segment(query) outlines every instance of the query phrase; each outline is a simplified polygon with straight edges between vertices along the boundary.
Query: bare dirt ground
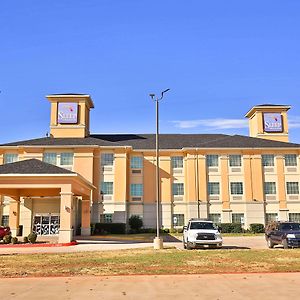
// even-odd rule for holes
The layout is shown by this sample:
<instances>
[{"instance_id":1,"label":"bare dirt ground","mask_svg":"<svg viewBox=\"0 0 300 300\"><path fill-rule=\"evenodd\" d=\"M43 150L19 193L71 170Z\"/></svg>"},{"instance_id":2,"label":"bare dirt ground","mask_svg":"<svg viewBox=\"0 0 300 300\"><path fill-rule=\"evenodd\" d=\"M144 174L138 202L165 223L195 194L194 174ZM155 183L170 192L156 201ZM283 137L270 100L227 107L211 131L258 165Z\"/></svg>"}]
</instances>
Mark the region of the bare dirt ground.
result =
<instances>
[{"instance_id":1,"label":"bare dirt ground","mask_svg":"<svg viewBox=\"0 0 300 300\"><path fill-rule=\"evenodd\" d=\"M1 293L7 299L48 299L55 298L56 300L65 299L87 299L91 300L96 299L114 300L125 299L158 299L162 300L175 299L227 300L244 299L259 300L299 298L300 290L300 273L278 273L276 274L228 274L186 275L129 276L95 277L74 277L42 278L0 279L0 286Z\"/></svg>"}]
</instances>

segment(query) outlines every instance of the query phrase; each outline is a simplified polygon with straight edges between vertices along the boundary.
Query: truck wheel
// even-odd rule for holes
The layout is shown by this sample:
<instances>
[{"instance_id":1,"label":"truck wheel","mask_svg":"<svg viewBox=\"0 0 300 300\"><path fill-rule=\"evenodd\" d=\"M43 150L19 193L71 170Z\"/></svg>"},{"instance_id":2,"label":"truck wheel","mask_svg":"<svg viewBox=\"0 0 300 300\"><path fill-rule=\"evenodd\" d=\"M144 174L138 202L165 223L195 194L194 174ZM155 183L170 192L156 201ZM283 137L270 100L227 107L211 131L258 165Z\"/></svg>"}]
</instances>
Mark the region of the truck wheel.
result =
<instances>
[{"instance_id":1,"label":"truck wheel","mask_svg":"<svg viewBox=\"0 0 300 300\"><path fill-rule=\"evenodd\" d=\"M267 240L268 249L269 248L274 248L274 244L275 245L269 237Z\"/></svg>"},{"instance_id":2,"label":"truck wheel","mask_svg":"<svg viewBox=\"0 0 300 300\"><path fill-rule=\"evenodd\" d=\"M187 250L191 250L192 248L190 245L189 241L187 239L186 248Z\"/></svg>"},{"instance_id":3,"label":"truck wheel","mask_svg":"<svg viewBox=\"0 0 300 300\"><path fill-rule=\"evenodd\" d=\"M185 250L187 247L186 243L185 242L183 238L183 246Z\"/></svg>"},{"instance_id":4,"label":"truck wheel","mask_svg":"<svg viewBox=\"0 0 300 300\"><path fill-rule=\"evenodd\" d=\"M284 249L288 249L288 244L287 239L284 239L282 242L282 244Z\"/></svg>"}]
</instances>

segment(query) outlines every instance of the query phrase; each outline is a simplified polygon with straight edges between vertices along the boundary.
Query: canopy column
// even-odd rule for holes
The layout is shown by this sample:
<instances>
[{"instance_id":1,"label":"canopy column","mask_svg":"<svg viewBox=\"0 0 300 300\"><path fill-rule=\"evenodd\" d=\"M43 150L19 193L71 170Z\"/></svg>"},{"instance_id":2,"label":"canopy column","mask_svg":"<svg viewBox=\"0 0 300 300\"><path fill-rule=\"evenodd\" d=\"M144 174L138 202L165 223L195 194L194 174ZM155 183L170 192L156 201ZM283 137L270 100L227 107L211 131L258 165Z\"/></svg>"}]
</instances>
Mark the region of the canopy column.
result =
<instances>
[{"instance_id":1,"label":"canopy column","mask_svg":"<svg viewBox=\"0 0 300 300\"><path fill-rule=\"evenodd\" d=\"M60 222L59 239L59 243L68 243L72 241L73 237L73 226L72 222L73 218L73 195L74 195L71 188L71 185L67 185L67 186L62 188L60 194L61 198L60 209Z\"/></svg>"},{"instance_id":2,"label":"canopy column","mask_svg":"<svg viewBox=\"0 0 300 300\"><path fill-rule=\"evenodd\" d=\"M90 197L83 196L82 198L81 215L81 235L85 236L89 236L91 235L90 218Z\"/></svg>"},{"instance_id":3,"label":"canopy column","mask_svg":"<svg viewBox=\"0 0 300 300\"><path fill-rule=\"evenodd\" d=\"M13 198L10 200L9 213L9 228L10 226L12 236L16 236L18 233L20 221L20 198Z\"/></svg>"}]
</instances>

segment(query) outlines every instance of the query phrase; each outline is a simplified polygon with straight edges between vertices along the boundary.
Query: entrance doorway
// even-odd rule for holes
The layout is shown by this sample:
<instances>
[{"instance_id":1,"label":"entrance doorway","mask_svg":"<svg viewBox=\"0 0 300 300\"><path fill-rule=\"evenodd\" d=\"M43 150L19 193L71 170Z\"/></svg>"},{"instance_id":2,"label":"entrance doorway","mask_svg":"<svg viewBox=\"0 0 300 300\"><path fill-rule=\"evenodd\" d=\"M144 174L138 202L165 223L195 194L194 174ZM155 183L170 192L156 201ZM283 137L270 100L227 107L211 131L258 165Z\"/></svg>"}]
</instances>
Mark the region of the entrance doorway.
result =
<instances>
[{"instance_id":1,"label":"entrance doorway","mask_svg":"<svg viewBox=\"0 0 300 300\"><path fill-rule=\"evenodd\" d=\"M34 216L34 220L33 231L38 235L56 235L59 233L60 223L60 218L59 214L46 214L44 215L36 215Z\"/></svg>"}]
</instances>

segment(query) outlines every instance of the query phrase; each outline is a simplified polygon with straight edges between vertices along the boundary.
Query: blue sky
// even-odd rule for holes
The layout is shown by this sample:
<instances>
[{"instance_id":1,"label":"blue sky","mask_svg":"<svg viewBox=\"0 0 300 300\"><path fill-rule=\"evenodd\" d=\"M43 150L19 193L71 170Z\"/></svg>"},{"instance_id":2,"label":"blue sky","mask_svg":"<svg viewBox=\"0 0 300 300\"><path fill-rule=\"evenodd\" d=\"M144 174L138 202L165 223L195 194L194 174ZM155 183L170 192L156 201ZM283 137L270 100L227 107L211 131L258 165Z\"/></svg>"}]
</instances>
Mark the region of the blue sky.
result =
<instances>
[{"instance_id":1,"label":"blue sky","mask_svg":"<svg viewBox=\"0 0 300 300\"><path fill-rule=\"evenodd\" d=\"M289 113L291 142L300 142L300 0L244 0L187 1L161 0L88 0L32 1L20 0L16 1L2 1L0 5L0 102L1 106L0 129L0 143L4 142L44 136L49 129L49 104L44 96L53 93L86 93L91 95L95 104L91 117L92 133L155 133L155 108L148 95L151 92L159 93L162 89L171 88L161 104L161 133L209 133L248 134L247 124L243 118L245 113L254 105L263 103L290 104L292 108Z\"/></svg>"}]
</instances>

